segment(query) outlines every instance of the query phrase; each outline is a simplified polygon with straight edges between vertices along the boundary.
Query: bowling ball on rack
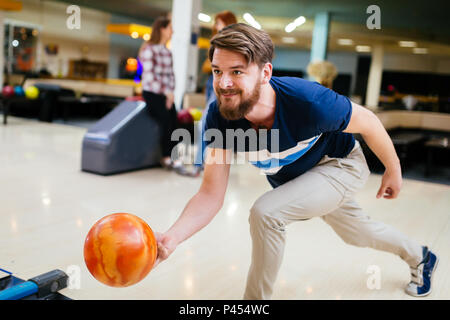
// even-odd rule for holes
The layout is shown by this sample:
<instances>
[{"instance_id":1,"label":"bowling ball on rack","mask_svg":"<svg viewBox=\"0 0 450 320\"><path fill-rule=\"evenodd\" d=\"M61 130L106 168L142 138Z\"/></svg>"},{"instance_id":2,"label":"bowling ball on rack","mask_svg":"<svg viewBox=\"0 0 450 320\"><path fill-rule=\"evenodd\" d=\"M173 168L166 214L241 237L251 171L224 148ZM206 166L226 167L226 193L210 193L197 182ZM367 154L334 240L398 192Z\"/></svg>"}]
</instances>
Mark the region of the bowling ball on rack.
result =
<instances>
[{"instance_id":1,"label":"bowling ball on rack","mask_svg":"<svg viewBox=\"0 0 450 320\"><path fill-rule=\"evenodd\" d=\"M194 122L194 120L190 112L186 109L181 109L177 114L177 118L179 123L182 124L190 124Z\"/></svg>"},{"instance_id":2,"label":"bowling ball on rack","mask_svg":"<svg viewBox=\"0 0 450 320\"><path fill-rule=\"evenodd\" d=\"M109 286L116 287L125 287L133 285L145 278L152 268L155 262L157 255L157 244L156 239L152 230L145 221L134 215L127 213L116 213L105 216L94 224L87 235L84 246L84 259L89 272L99 281Z\"/></svg>"},{"instance_id":3,"label":"bowling ball on rack","mask_svg":"<svg viewBox=\"0 0 450 320\"><path fill-rule=\"evenodd\" d=\"M200 109L196 108L188 108L189 112L193 118L194 121L200 121L202 117L202 111Z\"/></svg>"},{"instance_id":4,"label":"bowling ball on rack","mask_svg":"<svg viewBox=\"0 0 450 320\"><path fill-rule=\"evenodd\" d=\"M4 86L2 90L2 96L5 98L10 98L14 96L15 92L14 93L14 88L12 86L6 85L8 86Z\"/></svg>"},{"instance_id":5,"label":"bowling ball on rack","mask_svg":"<svg viewBox=\"0 0 450 320\"><path fill-rule=\"evenodd\" d=\"M36 87L34 86L30 86L25 89L25 96L29 99L37 99L39 96L39 89Z\"/></svg>"},{"instance_id":6,"label":"bowling ball on rack","mask_svg":"<svg viewBox=\"0 0 450 320\"><path fill-rule=\"evenodd\" d=\"M14 89L15 96L21 97L25 96L25 92L23 88L21 87L23 86L15 86Z\"/></svg>"}]
</instances>

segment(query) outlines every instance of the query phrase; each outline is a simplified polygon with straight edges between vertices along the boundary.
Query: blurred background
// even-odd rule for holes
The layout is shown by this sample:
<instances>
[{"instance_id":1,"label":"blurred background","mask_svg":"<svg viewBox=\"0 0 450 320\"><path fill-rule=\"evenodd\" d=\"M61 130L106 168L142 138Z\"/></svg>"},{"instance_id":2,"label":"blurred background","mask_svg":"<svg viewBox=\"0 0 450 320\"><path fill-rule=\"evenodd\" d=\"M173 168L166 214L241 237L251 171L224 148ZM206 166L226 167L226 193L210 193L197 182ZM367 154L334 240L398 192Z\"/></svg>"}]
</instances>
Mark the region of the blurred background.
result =
<instances>
[{"instance_id":1,"label":"blurred background","mask_svg":"<svg viewBox=\"0 0 450 320\"><path fill-rule=\"evenodd\" d=\"M215 15L227 9L235 14L239 22L247 23L269 32L275 44L274 75L303 77L320 83L377 112L405 159L410 152L425 165L427 158L424 143L433 138L447 138L449 127L448 116L450 112L450 25L447 18L450 8L449 1L378 1L375 8L370 1L350 0L285 0L281 2L265 0L191 0L187 1L167 0L137 0L125 2L118 0L81 1L7 0L0 4L0 35L3 39L3 50L0 56L3 72L0 83L4 86L3 97L10 100L3 114L88 127L110 112L121 101L130 96L140 96L142 90L140 80L142 68L137 56L143 41L149 40L153 21L159 16L169 16L173 18L174 34L168 46L173 52L176 82L175 101L178 110L194 107L201 109L205 107L205 85L210 74L202 72L202 65L206 58ZM441 147L429 147L436 149L447 149L448 140L440 140ZM443 163L449 159L447 155L439 155L437 159L444 158ZM417 142L423 147L415 151L413 147ZM377 168L377 160L373 159L372 167ZM30 86L36 87L39 91L27 90Z\"/></svg>"},{"instance_id":2,"label":"blurred background","mask_svg":"<svg viewBox=\"0 0 450 320\"><path fill-rule=\"evenodd\" d=\"M171 51L175 79L173 125L166 125L170 130L178 126L195 134L207 108L207 89L212 70L204 68L217 14L229 9L242 22L269 33L275 45L273 76L292 76L318 82L374 112L390 135L400 160L404 179L401 196L394 200L377 200L375 196L381 182L384 167L358 134L354 137L360 141L372 174L357 200L372 218L390 224L439 253L442 271L450 269L450 143L450 0L426 0L193 0L0 0L0 67L0 219L0 281L7 275L1 269L16 273L20 278L28 279L55 269L80 271L81 288L67 289L61 293L75 299L240 299L245 285L251 249L248 232L248 213L254 200L271 188L264 176L248 163L231 166L227 192L222 211L210 226L178 248L171 263L158 268L144 281L127 289L113 290L100 284L88 273L83 256L83 241L94 222L111 212L129 212L141 217L157 232L167 230L202 183L202 178L182 177L175 172L161 168L161 126L150 113L159 104L165 112L164 99L143 98L150 89L143 90L142 71L146 58L138 53L144 42L151 40L153 22L160 16L171 17L173 33L170 41L158 41ZM317 218L289 226L292 247L287 247L274 299L407 299L401 284L410 282L410 270L402 261L387 254L346 245ZM443 271L430 299L450 299L450 278ZM177 146L182 157L202 156L199 139L187 139ZM367 290L369 267L381 266L383 290ZM143 87L157 83L148 79ZM170 56L162 45L158 50ZM151 78L146 71L143 80Z\"/></svg>"}]
</instances>

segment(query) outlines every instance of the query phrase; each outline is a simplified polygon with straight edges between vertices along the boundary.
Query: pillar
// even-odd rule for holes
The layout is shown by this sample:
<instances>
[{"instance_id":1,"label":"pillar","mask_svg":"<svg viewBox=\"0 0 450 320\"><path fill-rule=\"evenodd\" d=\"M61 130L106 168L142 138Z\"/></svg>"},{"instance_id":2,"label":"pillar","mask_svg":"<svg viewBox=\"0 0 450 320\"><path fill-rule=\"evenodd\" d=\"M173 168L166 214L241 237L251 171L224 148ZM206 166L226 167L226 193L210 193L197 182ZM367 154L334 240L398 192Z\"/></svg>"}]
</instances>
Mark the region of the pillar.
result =
<instances>
[{"instance_id":1,"label":"pillar","mask_svg":"<svg viewBox=\"0 0 450 320\"><path fill-rule=\"evenodd\" d=\"M382 44L375 44L372 49L372 56L371 63L368 80L366 98L365 105L370 108L377 108L378 106L381 86L382 78L383 64L383 60L384 52Z\"/></svg>"},{"instance_id":2,"label":"pillar","mask_svg":"<svg viewBox=\"0 0 450 320\"><path fill-rule=\"evenodd\" d=\"M327 59L327 50L329 30L330 14L327 12L321 12L316 14L314 22L314 26L312 38L311 55L310 62L318 61L322 61Z\"/></svg>"},{"instance_id":3,"label":"pillar","mask_svg":"<svg viewBox=\"0 0 450 320\"><path fill-rule=\"evenodd\" d=\"M171 42L171 49L173 57L175 80L175 104L178 110L181 108L183 97L185 93L191 92L195 92L197 80L198 52L197 42L200 30L200 24L197 17L201 9L201 0L173 0L172 9L172 18L173 34Z\"/></svg>"}]
</instances>

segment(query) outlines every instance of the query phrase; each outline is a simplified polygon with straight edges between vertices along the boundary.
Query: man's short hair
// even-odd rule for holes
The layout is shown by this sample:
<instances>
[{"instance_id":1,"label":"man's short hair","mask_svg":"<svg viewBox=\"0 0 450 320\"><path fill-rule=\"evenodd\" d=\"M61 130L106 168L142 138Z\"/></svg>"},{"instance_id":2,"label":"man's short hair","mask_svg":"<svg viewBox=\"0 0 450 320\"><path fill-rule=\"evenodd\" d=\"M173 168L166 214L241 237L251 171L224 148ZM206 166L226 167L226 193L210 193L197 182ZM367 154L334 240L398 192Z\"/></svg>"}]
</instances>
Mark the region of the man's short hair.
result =
<instances>
[{"instance_id":1,"label":"man's short hair","mask_svg":"<svg viewBox=\"0 0 450 320\"><path fill-rule=\"evenodd\" d=\"M260 67L264 66L264 64L272 61L274 49L273 43L270 37L266 32L262 31L243 23L236 23L228 26L224 28L210 40L211 45L209 51L209 58L212 62L214 52L216 48L224 49L240 53L246 58L248 64L255 62Z\"/></svg>"}]
</instances>

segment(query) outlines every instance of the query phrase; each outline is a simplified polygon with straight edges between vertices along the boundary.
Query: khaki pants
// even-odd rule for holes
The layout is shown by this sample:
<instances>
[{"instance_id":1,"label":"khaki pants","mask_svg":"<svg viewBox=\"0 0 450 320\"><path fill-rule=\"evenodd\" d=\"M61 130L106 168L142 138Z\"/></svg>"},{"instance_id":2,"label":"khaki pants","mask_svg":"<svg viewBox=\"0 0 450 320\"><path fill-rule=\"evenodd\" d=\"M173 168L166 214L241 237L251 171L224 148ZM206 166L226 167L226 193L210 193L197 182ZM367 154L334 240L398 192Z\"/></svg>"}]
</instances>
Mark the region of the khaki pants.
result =
<instances>
[{"instance_id":1,"label":"khaki pants","mask_svg":"<svg viewBox=\"0 0 450 320\"><path fill-rule=\"evenodd\" d=\"M262 195L254 204L250 211L249 221L252 240L252 256L244 299L270 299L273 288L282 259L284 250L286 233L285 228L289 223L309 219L315 217L320 217L331 226L334 230L346 243L361 247L368 247L393 253L397 255L411 266L416 266L422 261L422 249L420 245L392 227L370 219L359 206L354 199L355 193L363 187L367 180L370 173L363 152L357 140L355 146L347 158L331 158L326 156L312 169L300 176Z\"/></svg>"}]
</instances>

